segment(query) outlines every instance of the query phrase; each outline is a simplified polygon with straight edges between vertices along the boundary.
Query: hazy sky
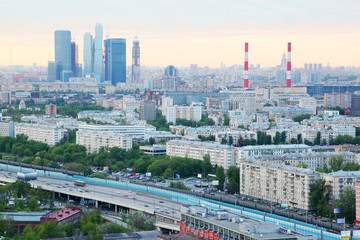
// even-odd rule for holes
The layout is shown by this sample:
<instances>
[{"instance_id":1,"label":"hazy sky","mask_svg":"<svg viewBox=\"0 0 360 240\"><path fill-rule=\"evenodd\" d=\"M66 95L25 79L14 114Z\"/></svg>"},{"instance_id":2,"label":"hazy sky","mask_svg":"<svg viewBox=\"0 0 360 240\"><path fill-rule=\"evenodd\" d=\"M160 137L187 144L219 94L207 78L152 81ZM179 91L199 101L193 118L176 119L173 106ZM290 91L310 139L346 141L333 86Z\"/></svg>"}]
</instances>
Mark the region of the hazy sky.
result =
<instances>
[{"instance_id":1,"label":"hazy sky","mask_svg":"<svg viewBox=\"0 0 360 240\"><path fill-rule=\"evenodd\" d=\"M72 31L72 37L79 45L79 61L82 62L83 33L88 32L93 34L96 22L103 23L105 36L127 38L127 65L131 64L131 46L137 30L140 41L142 65L161 66L169 65L186 66L194 62L202 66L218 67L222 61L225 65L243 64L244 55L243 51L245 42L249 42L249 62L254 64L259 63L263 66L278 65L289 40L293 45L292 54L293 66L301 66L306 62L329 64L333 66L352 65L360 66L360 0L190 0L63 0L59 1L45 0L0 0L0 65L10 65L10 45L12 54L12 64L29 65L35 62L39 65L46 65L48 60L54 60L54 31L63 29Z\"/></svg>"}]
</instances>

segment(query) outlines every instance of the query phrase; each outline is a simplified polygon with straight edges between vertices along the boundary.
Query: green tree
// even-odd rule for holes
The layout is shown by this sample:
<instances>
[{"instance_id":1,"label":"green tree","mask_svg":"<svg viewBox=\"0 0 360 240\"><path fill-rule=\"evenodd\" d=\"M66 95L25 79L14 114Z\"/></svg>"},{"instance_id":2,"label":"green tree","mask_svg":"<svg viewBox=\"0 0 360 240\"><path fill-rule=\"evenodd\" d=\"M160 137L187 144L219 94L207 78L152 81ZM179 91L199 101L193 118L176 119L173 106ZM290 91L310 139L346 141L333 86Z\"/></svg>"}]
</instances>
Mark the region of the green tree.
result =
<instances>
[{"instance_id":1,"label":"green tree","mask_svg":"<svg viewBox=\"0 0 360 240\"><path fill-rule=\"evenodd\" d=\"M328 186L326 185L326 181L322 179L319 179L315 181L315 183L312 188L310 199L310 203L313 209L317 211L317 215L324 216L328 214L329 194Z\"/></svg>"},{"instance_id":2,"label":"green tree","mask_svg":"<svg viewBox=\"0 0 360 240\"><path fill-rule=\"evenodd\" d=\"M232 145L233 143L233 137L231 136L229 136L229 145Z\"/></svg>"},{"instance_id":3,"label":"green tree","mask_svg":"<svg viewBox=\"0 0 360 240\"><path fill-rule=\"evenodd\" d=\"M240 173L240 172L239 168L232 166L228 169L227 173L227 177L229 182L227 186L228 190L232 193L236 193L239 192Z\"/></svg>"},{"instance_id":4,"label":"green tree","mask_svg":"<svg viewBox=\"0 0 360 240\"><path fill-rule=\"evenodd\" d=\"M356 209L355 208L355 190L348 186L343 191L339 196L339 199L336 200L335 203L336 208L340 208L342 209L342 213L345 218L348 222L353 223L353 222L355 218Z\"/></svg>"},{"instance_id":5,"label":"green tree","mask_svg":"<svg viewBox=\"0 0 360 240\"><path fill-rule=\"evenodd\" d=\"M227 145L227 141L226 138L222 138L221 140L221 144L225 145L226 143Z\"/></svg>"},{"instance_id":6,"label":"green tree","mask_svg":"<svg viewBox=\"0 0 360 240\"><path fill-rule=\"evenodd\" d=\"M35 211L39 209L39 205L37 199L33 196L29 199L28 203L28 207L29 207L31 211Z\"/></svg>"},{"instance_id":7,"label":"green tree","mask_svg":"<svg viewBox=\"0 0 360 240\"><path fill-rule=\"evenodd\" d=\"M223 123L224 126L229 126L230 124L230 119L228 115L229 114L224 114L224 118Z\"/></svg>"},{"instance_id":8,"label":"green tree","mask_svg":"<svg viewBox=\"0 0 360 240\"><path fill-rule=\"evenodd\" d=\"M216 169L216 176L219 181L219 185L216 187L220 190L222 190L224 187L225 179L225 175L224 168L222 166L218 166Z\"/></svg>"},{"instance_id":9,"label":"green tree","mask_svg":"<svg viewBox=\"0 0 360 240\"><path fill-rule=\"evenodd\" d=\"M152 137L150 137L149 140L149 144L151 145L155 144L155 139Z\"/></svg>"},{"instance_id":10,"label":"green tree","mask_svg":"<svg viewBox=\"0 0 360 240\"><path fill-rule=\"evenodd\" d=\"M278 145L280 143L281 139L281 137L280 132L277 131L273 140L275 145Z\"/></svg>"},{"instance_id":11,"label":"green tree","mask_svg":"<svg viewBox=\"0 0 360 240\"><path fill-rule=\"evenodd\" d=\"M354 162L347 162L344 167L343 170L346 171L359 171L360 169L360 165L358 163Z\"/></svg>"},{"instance_id":12,"label":"green tree","mask_svg":"<svg viewBox=\"0 0 360 240\"><path fill-rule=\"evenodd\" d=\"M342 170L344 166L343 165L344 161L342 156L332 156L329 161L329 165L330 169L332 172L336 172Z\"/></svg>"},{"instance_id":13,"label":"green tree","mask_svg":"<svg viewBox=\"0 0 360 240\"><path fill-rule=\"evenodd\" d=\"M205 154L203 157L202 166L203 171L205 175L205 177L209 175L207 174L212 174L213 172L213 167L210 160L210 156L209 154Z\"/></svg>"},{"instance_id":14,"label":"green tree","mask_svg":"<svg viewBox=\"0 0 360 240\"><path fill-rule=\"evenodd\" d=\"M321 133L319 132L317 132L316 138L314 140L314 145L320 145L321 139Z\"/></svg>"},{"instance_id":15,"label":"green tree","mask_svg":"<svg viewBox=\"0 0 360 240\"><path fill-rule=\"evenodd\" d=\"M286 132L284 131L281 132L280 141L281 143L285 143L286 141Z\"/></svg>"}]
</instances>

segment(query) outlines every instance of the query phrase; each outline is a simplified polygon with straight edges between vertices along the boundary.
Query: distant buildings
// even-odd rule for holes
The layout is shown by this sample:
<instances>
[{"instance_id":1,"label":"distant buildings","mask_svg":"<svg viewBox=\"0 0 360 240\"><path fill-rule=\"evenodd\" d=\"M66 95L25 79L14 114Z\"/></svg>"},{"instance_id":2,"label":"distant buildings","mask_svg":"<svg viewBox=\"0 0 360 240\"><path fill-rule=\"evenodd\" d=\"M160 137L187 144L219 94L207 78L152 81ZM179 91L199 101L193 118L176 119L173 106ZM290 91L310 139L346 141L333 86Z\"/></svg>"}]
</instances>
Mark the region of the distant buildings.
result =
<instances>
[{"instance_id":1,"label":"distant buildings","mask_svg":"<svg viewBox=\"0 0 360 240\"><path fill-rule=\"evenodd\" d=\"M200 121L202 116L202 106L192 105L190 106L171 106L167 107L166 112L166 118L167 122L171 122L175 124L176 123L176 119L185 119L195 121Z\"/></svg>"},{"instance_id":2,"label":"distant buildings","mask_svg":"<svg viewBox=\"0 0 360 240\"><path fill-rule=\"evenodd\" d=\"M106 39L105 42L105 80L110 81L113 86L116 86L117 83L126 83L126 39L118 39L112 38L114 39Z\"/></svg>"},{"instance_id":3,"label":"distant buildings","mask_svg":"<svg viewBox=\"0 0 360 240\"><path fill-rule=\"evenodd\" d=\"M332 93L325 93L324 96L324 106L327 107L331 107L350 108L351 106L351 100L353 93L348 92L344 93L338 93L334 92Z\"/></svg>"},{"instance_id":4,"label":"distant buildings","mask_svg":"<svg viewBox=\"0 0 360 240\"><path fill-rule=\"evenodd\" d=\"M47 115L51 117L56 117L57 111L57 106L52 104L48 105L45 106L45 111L46 115Z\"/></svg>"},{"instance_id":5,"label":"distant buildings","mask_svg":"<svg viewBox=\"0 0 360 240\"><path fill-rule=\"evenodd\" d=\"M56 80L66 81L69 79L63 78L68 75L64 74L64 73L71 71L71 32L66 30L58 30L56 31L55 32L55 58L56 76Z\"/></svg>"},{"instance_id":6,"label":"distant buildings","mask_svg":"<svg viewBox=\"0 0 360 240\"><path fill-rule=\"evenodd\" d=\"M93 46L94 54L94 59L93 57L94 63L94 73L97 80L97 82L99 82L103 81L103 71L104 73L103 64L103 28L101 24L99 23L97 23L95 27L95 31L94 48Z\"/></svg>"},{"instance_id":7,"label":"distant buildings","mask_svg":"<svg viewBox=\"0 0 360 240\"><path fill-rule=\"evenodd\" d=\"M84 70L83 70L85 78L86 76L91 77L94 71L93 54L93 40L92 36L88 31L86 34L85 32L83 39L84 43L83 50L83 56Z\"/></svg>"},{"instance_id":8,"label":"distant buildings","mask_svg":"<svg viewBox=\"0 0 360 240\"><path fill-rule=\"evenodd\" d=\"M135 39L133 42L132 55L132 64L131 81L133 82L137 82L137 83L141 82L140 62L140 49L139 40Z\"/></svg>"},{"instance_id":9,"label":"distant buildings","mask_svg":"<svg viewBox=\"0 0 360 240\"><path fill-rule=\"evenodd\" d=\"M142 101L140 102L139 115L139 119L142 120L154 120L156 117L156 107L155 102L151 101Z\"/></svg>"}]
</instances>

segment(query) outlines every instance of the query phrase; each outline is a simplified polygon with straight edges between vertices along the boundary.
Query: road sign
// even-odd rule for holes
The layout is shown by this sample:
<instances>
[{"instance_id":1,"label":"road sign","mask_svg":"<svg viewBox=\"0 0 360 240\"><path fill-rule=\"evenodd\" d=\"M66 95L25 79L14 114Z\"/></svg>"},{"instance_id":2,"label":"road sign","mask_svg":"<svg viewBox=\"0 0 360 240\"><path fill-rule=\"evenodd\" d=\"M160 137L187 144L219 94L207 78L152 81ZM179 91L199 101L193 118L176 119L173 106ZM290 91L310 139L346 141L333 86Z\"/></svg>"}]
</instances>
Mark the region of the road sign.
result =
<instances>
[{"instance_id":1,"label":"road sign","mask_svg":"<svg viewBox=\"0 0 360 240\"><path fill-rule=\"evenodd\" d=\"M341 231L341 238L344 239L352 237L351 236L351 231Z\"/></svg>"}]
</instances>

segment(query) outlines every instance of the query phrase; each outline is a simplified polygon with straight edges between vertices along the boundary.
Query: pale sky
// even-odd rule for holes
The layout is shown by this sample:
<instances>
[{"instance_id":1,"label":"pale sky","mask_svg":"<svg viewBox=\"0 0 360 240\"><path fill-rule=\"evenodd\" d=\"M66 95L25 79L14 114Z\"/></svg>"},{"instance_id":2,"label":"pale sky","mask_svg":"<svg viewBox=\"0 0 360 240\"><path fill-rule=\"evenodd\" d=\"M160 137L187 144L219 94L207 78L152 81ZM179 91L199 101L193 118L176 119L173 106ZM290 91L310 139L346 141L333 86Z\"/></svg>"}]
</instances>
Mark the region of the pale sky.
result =
<instances>
[{"instance_id":1,"label":"pale sky","mask_svg":"<svg viewBox=\"0 0 360 240\"><path fill-rule=\"evenodd\" d=\"M328 64L335 66L360 65L360 0L184 0L63 0L59 1L45 0L0 0L0 65L10 65L10 49L11 47L13 65L29 65L35 62L39 65L47 65L47 61L54 60L54 30L70 30L73 38L79 44L79 62L82 62L83 35L86 31L94 34L96 23L102 23L104 28L104 37L127 38L127 65L131 65L131 52L132 42L138 29L141 51L141 65L154 66L164 66L168 65L185 66L195 63L201 66L219 67L222 61L227 66L244 63L244 43L249 41L249 64L259 63L263 66L274 66L279 64L288 42L292 42L292 65L299 68L306 62Z\"/></svg>"}]
</instances>

